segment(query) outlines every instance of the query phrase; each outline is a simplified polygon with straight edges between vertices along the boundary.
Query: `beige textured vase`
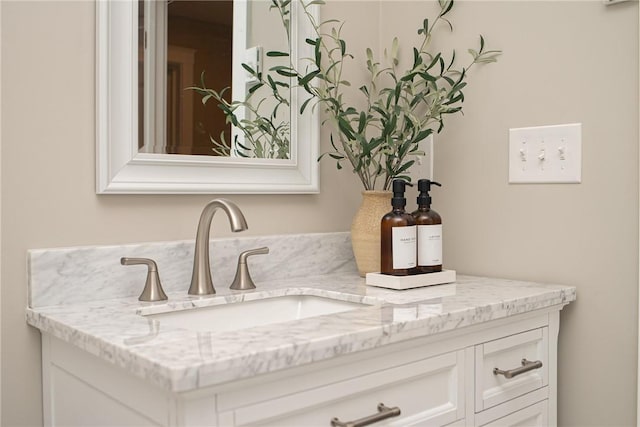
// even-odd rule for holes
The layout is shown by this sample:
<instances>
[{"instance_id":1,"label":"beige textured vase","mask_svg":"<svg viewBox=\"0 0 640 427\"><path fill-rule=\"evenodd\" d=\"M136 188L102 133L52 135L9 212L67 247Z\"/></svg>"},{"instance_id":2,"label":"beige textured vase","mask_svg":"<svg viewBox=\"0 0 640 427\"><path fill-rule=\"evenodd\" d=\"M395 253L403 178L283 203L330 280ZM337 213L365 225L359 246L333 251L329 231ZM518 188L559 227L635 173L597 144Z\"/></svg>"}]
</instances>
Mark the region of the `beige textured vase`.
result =
<instances>
[{"instance_id":1,"label":"beige textured vase","mask_svg":"<svg viewBox=\"0 0 640 427\"><path fill-rule=\"evenodd\" d=\"M351 236L353 249L359 273L363 277L369 272L380 272L380 226L382 217L391 210L391 206L390 202L392 194L390 191L362 191L362 203L353 220L351 228Z\"/></svg>"}]
</instances>

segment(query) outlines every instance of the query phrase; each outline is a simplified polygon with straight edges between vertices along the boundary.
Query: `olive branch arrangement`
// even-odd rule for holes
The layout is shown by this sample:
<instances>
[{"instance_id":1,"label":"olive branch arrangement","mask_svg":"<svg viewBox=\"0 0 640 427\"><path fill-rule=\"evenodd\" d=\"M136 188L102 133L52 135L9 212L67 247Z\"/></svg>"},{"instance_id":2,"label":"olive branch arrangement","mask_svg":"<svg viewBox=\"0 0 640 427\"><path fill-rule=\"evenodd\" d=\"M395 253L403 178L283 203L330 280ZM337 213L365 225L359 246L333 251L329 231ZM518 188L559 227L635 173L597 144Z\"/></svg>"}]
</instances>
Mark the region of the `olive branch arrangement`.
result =
<instances>
[{"instance_id":1,"label":"olive branch arrangement","mask_svg":"<svg viewBox=\"0 0 640 427\"><path fill-rule=\"evenodd\" d=\"M420 143L434 133L442 132L445 116L461 112L469 70L475 65L496 62L501 52L497 50L487 50L484 39L481 35L478 49L467 49L471 57L469 64L461 68L455 66L456 54L454 50L447 61L441 52L430 52L434 29L444 24L453 32L453 24L446 18L454 6L454 0L438 0L439 13L432 23L426 18L417 32L421 39L419 46L413 48L413 59L409 67L400 69L400 41L394 37L390 48L383 51L383 63L379 62L370 48L366 49L367 82L356 90L364 99L366 106L362 108L347 104L347 95L353 85L342 76L346 62L355 58L347 49L347 42L340 36L345 22L333 19L317 22L310 8L325 4L324 0L300 0L299 3L313 30L313 36L304 41L313 48L313 57L306 58L307 65L303 71L294 64L272 66L267 73L258 73L244 63L243 67L260 82L250 90L246 100L228 103L217 92L204 88L196 88L203 96L203 102L210 98L216 99L232 124L240 128L248 141L255 141L257 136L275 141L285 140L281 131L289 126L274 122L278 109L283 105L289 106L288 99L282 92L292 89L291 79L310 96L300 106L301 115L308 108L320 108L325 117L323 123L331 127L331 149L319 157L328 156L336 161L337 168L341 169L346 160L361 181L365 190L389 189L394 178L411 179L406 175L415 161L415 156L424 154L420 149ZM255 107L251 105L251 96L263 85L270 89L269 96L276 100L265 116L259 110L266 98L262 97ZM271 8L278 11L285 28L289 29L291 0L272 0ZM234 111L241 107L249 109L253 115L252 119L237 120ZM290 52L270 51L265 54L272 57L288 57Z\"/></svg>"}]
</instances>

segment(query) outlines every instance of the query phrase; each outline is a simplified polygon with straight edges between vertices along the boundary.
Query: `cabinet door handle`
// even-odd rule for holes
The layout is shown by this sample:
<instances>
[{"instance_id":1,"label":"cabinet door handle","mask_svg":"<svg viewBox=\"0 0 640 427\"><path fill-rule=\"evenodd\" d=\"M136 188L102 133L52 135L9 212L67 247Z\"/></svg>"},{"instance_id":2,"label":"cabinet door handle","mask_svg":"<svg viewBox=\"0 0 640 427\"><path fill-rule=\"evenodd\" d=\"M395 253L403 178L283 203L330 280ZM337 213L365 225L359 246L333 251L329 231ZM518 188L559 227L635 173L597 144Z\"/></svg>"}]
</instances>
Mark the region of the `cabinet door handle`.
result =
<instances>
[{"instance_id":1,"label":"cabinet door handle","mask_svg":"<svg viewBox=\"0 0 640 427\"><path fill-rule=\"evenodd\" d=\"M353 421L346 422L342 422L336 417L332 418L331 423L331 427L363 427L386 419L400 415L401 411L399 407L386 407L383 403L379 403L377 409L378 409L378 413Z\"/></svg>"},{"instance_id":2,"label":"cabinet door handle","mask_svg":"<svg viewBox=\"0 0 640 427\"><path fill-rule=\"evenodd\" d=\"M543 365L542 361L538 360L539 361L529 361L526 359L521 359L522 366L514 369L504 371L494 367L493 374L496 375L504 375L504 377L508 379L512 378L516 376L532 370L541 368Z\"/></svg>"}]
</instances>

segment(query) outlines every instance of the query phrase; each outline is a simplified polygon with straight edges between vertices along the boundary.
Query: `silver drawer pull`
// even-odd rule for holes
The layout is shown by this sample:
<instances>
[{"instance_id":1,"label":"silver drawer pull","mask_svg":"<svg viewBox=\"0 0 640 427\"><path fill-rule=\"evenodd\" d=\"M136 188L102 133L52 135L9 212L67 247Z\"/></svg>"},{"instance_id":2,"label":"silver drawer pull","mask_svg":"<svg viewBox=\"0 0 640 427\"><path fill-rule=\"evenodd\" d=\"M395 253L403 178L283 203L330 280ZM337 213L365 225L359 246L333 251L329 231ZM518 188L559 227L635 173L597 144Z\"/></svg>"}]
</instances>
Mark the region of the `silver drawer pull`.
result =
<instances>
[{"instance_id":1,"label":"silver drawer pull","mask_svg":"<svg viewBox=\"0 0 640 427\"><path fill-rule=\"evenodd\" d=\"M382 403L379 403L377 408L379 412L375 414L354 421L346 422L342 422L335 416L331 421L331 427L363 427L386 419L400 415L401 411L399 407L393 407L391 408L386 406Z\"/></svg>"},{"instance_id":2,"label":"silver drawer pull","mask_svg":"<svg viewBox=\"0 0 640 427\"><path fill-rule=\"evenodd\" d=\"M529 361L525 359L521 359L522 366L511 370L504 371L497 368L493 370L494 375L504 375L504 377L508 379L512 378L516 376L532 370L541 368L543 365L542 361L538 360L539 361Z\"/></svg>"}]
</instances>

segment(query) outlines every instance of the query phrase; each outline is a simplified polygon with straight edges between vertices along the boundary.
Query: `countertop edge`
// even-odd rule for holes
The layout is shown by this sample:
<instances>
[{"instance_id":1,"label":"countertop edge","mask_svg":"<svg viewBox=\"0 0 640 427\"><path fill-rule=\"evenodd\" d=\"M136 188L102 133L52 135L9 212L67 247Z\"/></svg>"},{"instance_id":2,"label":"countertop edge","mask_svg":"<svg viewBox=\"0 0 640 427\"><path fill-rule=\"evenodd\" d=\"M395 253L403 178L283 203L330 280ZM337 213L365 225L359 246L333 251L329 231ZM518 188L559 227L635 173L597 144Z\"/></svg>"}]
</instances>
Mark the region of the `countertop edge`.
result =
<instances>
[{"instance_id":1,"label":"countertop edge","mask_svg":"<svg viewBox=\"0 0 640 427\"><path fill-rule=\"evenodd\" d=\"M192 363L181 366L167 367L128 348L98 337L57 320L55 314L47 313L45 309L26 309L27 324L77 347L111 364L119 367L167 391L184 392L221 384L259 374L265 374L329 359L337 356L369 350L404 341L452 331L487 322L560 306L559 310L576 299L576 287L563 286L556 289L548 289L536 296L500 300L492 304L480 305L419 319L394 322L343 334L338 337L330 336L323 339L299 339L296 343L267 349L259 352L246 353L242 356L245 360L269 358L278 362L266 364L255 363L256 368L248 370L244 367L235 365L232 360L221 359L213 362ZM326 350L331 345L331 351Z\"/></svg>"}]
</instances>

